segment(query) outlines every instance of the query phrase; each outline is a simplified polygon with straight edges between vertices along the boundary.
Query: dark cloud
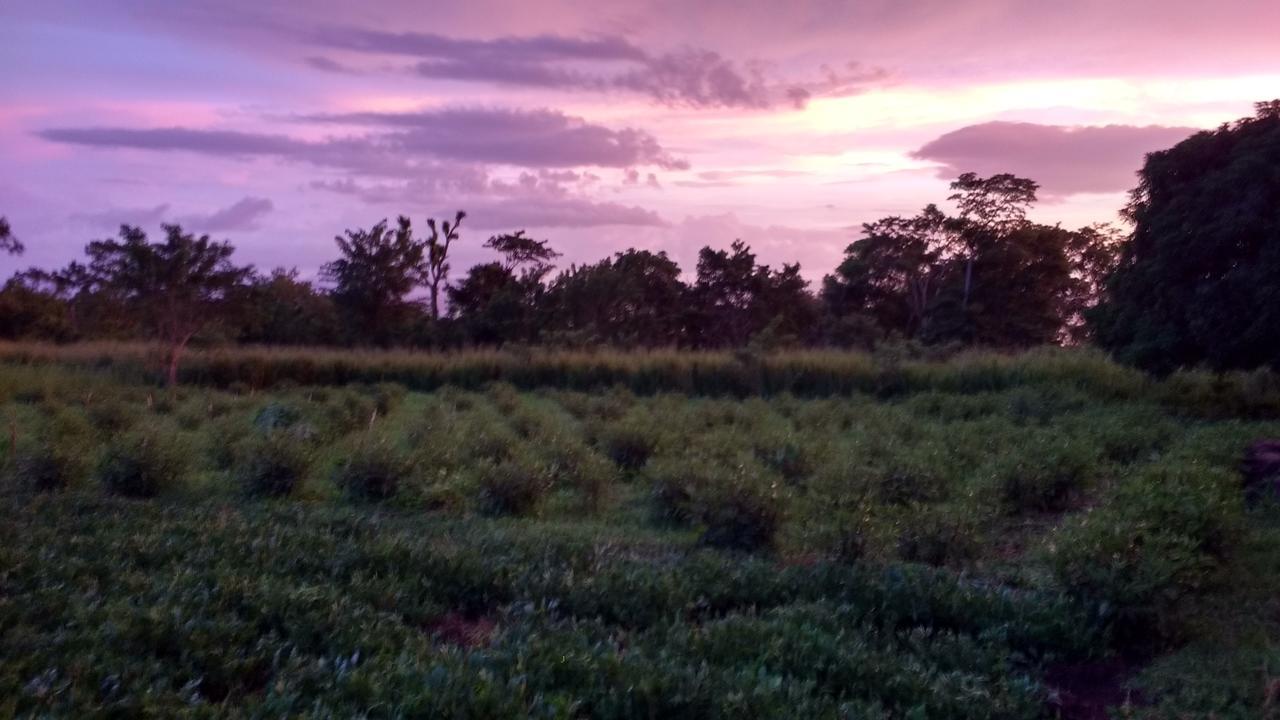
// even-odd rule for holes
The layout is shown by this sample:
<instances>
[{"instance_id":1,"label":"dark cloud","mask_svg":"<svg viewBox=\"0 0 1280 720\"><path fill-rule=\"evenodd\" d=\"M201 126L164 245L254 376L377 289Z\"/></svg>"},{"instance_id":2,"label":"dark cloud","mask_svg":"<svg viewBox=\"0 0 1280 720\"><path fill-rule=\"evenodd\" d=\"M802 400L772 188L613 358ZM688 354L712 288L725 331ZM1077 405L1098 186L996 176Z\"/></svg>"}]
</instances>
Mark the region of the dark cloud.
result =
<instances>
[{"instance_id":1,"label":"dark cloud","mask_svg":"<svg viewBox=\"0 0 1280 720\"><path fill-rule=\"evenodd\" d=\"M341 51L420 58L408 70L425 78L583 91L626 91L646 95L658 102L672 106L764 109L783 102L800 108L814 95L849 94L884 79L886 72L879 69L864 69L854 62L838 72L824 65L818 79L803 82L777 83L766 76L766 66L756 60L740 65L712 50L690 47L666 53L651 53L619 37L578 38L549 35L498 38L490 40L458 39L430 33L396 33L348 27L330 27L308 36L315 45ZM324 57L317 66L330 71L344 66Z\"/></svg>"},{"instance_id":2,"label":"dark cloud","mask_svg":"<svg viewBox=\"0 0 1280 720\"><path fill-rule=\"evenodd\" d=\"M97 229L114 231L124 224L146 227L156 225L163 221L170 209L170 204L166 203L146 208L111 208L104 211L75 213L70 216L71 220L83 223Z\"/></svg>"},{"instance_id":3,"label":"dark cloud","mask_svg":"<svg viewBox=\"0 0 1280 720\"><path fill-rule=\"evenodd\" d=\"M303 62L311 68L331 73L346 74L358 74L358 71L334 60L330 58L322 56L310 56L303 59Z\"/></svg>"},{"instance_id":4,"label":"dark cloud","mask_svg":"<svg viewBox=\"0 0 1280 720\"><path fill-rule=\"evenodd\" d=\"M966 127L941 136L912 153L914 158L939 162L938 177L952 178L966 171L985 175L1006 172L1037 180L1047 196L1124 191L1134 186L1136 174L1146 153L1169 147L1197 130L1180 127L1111 125L1078 127L1006 122L990 122Z\"/></svg>"},{"instance_id":5,"label":"dark cloud","mask_svg":"<svg viewBox=\"0 0 1280 720\"><path fill-rule=\"evenodd\" d=\"M377 127L375 132L308 142L280 135L182 128L142 129L103 127L45 129L36 134L49 141L92 147L191 152L228 157L269 156L345 170L356 174L402 177L422 176L452 162L504 164L526 167L623 167L653 165L665 168L685 168L688 164L668 154L653 136L632 127L615 130L551 110L449 109L405 114L365 113L300 117L306 121Z\"/></svg>"},{"instance_id":6,"label":"dark cloud","mask_svg":"<svg viewBox=\"0 0 1280 720\"><path fill-rule=\"evenodd\" d=\"M206 215L195 214L179 218L177 222L193 232L204 233L232 231L246 231L258 229L260 220L274 210L274 204L270 199L258 197L246 197L230 206Z\"/></svg>"},{"instance_id":7,"label":"dark cloud","mask_svg":"<svg viewBox=\"0 0 1280 720\"><path fill-rule=\"evenodd\" d=\"M688 164L667 154L652 135L633 128L615 130L551 110L461 109L443 109L412 113L360 113L304 116L309 121L394 128L395 132L382 136L390 143L405 151L454 160L507 164L528 167L573 167L580 166L623 167L635 165L654 165L666 168L685 168Z\"/></svg>"}]
</instances>

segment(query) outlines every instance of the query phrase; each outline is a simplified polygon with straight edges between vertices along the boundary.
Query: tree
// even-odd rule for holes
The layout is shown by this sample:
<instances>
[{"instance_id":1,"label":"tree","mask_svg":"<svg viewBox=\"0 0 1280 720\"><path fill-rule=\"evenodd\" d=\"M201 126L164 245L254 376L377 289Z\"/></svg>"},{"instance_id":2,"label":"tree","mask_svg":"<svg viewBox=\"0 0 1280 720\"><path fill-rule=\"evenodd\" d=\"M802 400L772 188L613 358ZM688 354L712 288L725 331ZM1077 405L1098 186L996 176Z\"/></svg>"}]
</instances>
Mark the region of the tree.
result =
<instances>
[{"instance_id":1,"label":"tree","mask_svg":"<svg viewBox=\"0 0 1280 720\"><path fill-rule=\"evenodd\" d=\"M416 307L408 297L419 284L431 244L415 240L409 218L400 215L395 230L389 230L385 219L368 230L346 230L343 236L334 237L341 257L322 266L322 276L334 284L332 297L360 338L386 345L405 329Z\"/></svg>"},{"instance_id":2,"label":"tree","mask_svg":"<svg viewBox=\"0 0 1280 720\"><path fill-rule=\"evenodd\" d=\"M484 245L500 254L500 261L480 264L471 268L464 280L455 287L449 287L450 314L461 323L464 332L471 343L486 345L501 345L508 342L533 342L541 331L540 323L536 322L545 292L544 280L553 268L551 261L560 255L549 247L548 241L540 241L527 237L523 230L491 237Z\"/></svg>"},{"instance_id":3,"label":"tree","mask_svg":"<svg viewBox=\"0 0 1280 720\"><path fill-rule=\"evenodd\" d=\"M568 340L575 344L602 344L621 347L652 347L677 345L682 336L681 311L687 287L680 279L680 267L664 253L630 249L594 264L570 267L552 282L547 296L548 324L559 340Z\"/></svg>"},{"instance_id":4,"label":"tree","mask_svg":"<svg viewBox=\"0 0 1280 720\"><path fill-rule=\"evenodd\" d=\"M458 239L458 230L466 214L462 211L457 211L453 222L445 221L441 224L442 235L434 218L428 219L427 223L431 233L426 242L426 256L422 274L429 288L431 316L434 322L440 319L439 298L441 284L446 285L450 268L448 256L452 242Z\"/></svg>"},{"instance_id":5,"label":"tree","mask_svg":"<svg viewBox=\"0 0 1280 720\"><path fill-rule=\"evenodd\" d=\"M1121 359L1159 373L1203 362L1216 369L1249 368L1265 365L1280 368L1277 340L1280 335L1280 100L1257 104L1255 116L1193 135L1169 149L1148 154L1124 214L1134 227L1130 241L1123 245L1118 267L1105 283L1102 301L1090 317L1098 342Z\"/></svg>"},{"instance_id":6,"label":"tree","mask_svg":"<svg viewBox=\"0 0 1280 720\"><path fill-rule=\"evenodd\" d=\"M817 311L798 264L785 265L778 271L756 263L756 256L744 242L735 239L728 250L715 250L705 246L699 253L696 282L689 292L690 317L688 327L693 343L706 347L741 347L767 327L779 339L795 340L805 336L816 326Z\"/></svg>"},{"instance_id":7,"label":"tree","mask_svg":"<svg viewBox=\"0 0 1280 720\"><path fill-rule=\"evenodd\" d=\"M244 290L246 311L239 332L240 342L288 345L315 345L336 344L343 336L343 330L332 298L316 290L310 282L300 280L296 269L276 268L267 276L255 276Z\"/></svg>"},{"instance_id":8,"label":"tree","mask_svg":"<svg viewBox=\"0 0 1280 720\"><path fill-rule=\"evenodd\" d=\"M0 252L15 255L21 255L25 249L24 245L12 234L11 228L7 218L0 216Z\"/></svg>"},{"instance_id":9,"label":"tree","mask_svg":"<svg viewBox=\"0 0 1280 720\"><path fill-rule=\"evenodd\" d=\"M1027 225L1026 212L1037 199L1038 184L1031 180L1004 173L982 179L973 173L964 173L951 183L952 194L947 199L957 204L959 215L955 220L960 247L964 255L964 278L962 307L967 307L972 290L974 265L983 246L1003 238Z\"/></svg>"},{"instance_id":10,"label":"tree","mask_svg":"<svg viewBox=\"0 0 1280 720\"><path fill-rule=\"evenodd\" d=\"M827 314L832 317L865 316L885 333L897 333L907 337L917 337L925 328L929 313L951 268L947 262L955 249L956 239L948 218L932 203L915 217L905 218L894 216L863 225L863 237L846 247L845 258L832 274L824 278L822 298Z\"/></svg>"},{"instance_id":11,"label":"tree","mask_svg":"<svg viewBox=\"0 0 1280 720\"><path fill-rule=\"evenodd\" d=\"M118 294L127 310L166 346L167 382L176 385L180 359L192 338L210 324L226 317L236 289L254 272L251 266L237 266L230 262L234 249L229 243L212 241L208 235L196 236L185 233L179 225L162 225L166 235L164 243L149 243L145 233L138 227L122 226L117 240L109 239L91 242L86 249L89 260L86 283Z\"/></svg>"},{"instance_id":12,"label":"tree","mask_svg":"<svg viewBox=\"0 0 1280 720\"><path fill-rule=\"evenodd\" d=\"M552 267L550 262L561 255L549 247L548 240L539 241L526 236L524 229L513 233L493 236L487 240L484 246L499 253L502 257L502 264L509 270L535 271L543 274Z\"/></svg>"}]
</instances>

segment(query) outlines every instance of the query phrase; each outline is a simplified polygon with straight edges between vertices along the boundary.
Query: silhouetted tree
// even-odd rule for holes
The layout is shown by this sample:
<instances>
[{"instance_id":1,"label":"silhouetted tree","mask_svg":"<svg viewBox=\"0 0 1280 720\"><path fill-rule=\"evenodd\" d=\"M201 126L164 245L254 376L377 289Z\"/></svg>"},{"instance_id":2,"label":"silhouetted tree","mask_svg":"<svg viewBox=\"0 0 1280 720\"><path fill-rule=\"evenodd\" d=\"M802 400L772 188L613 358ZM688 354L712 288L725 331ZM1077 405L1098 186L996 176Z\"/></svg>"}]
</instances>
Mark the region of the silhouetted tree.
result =
<instances>
[{"instance_id":1,"label":"silhouetted tree","mask_svg":"<svg viewBox=\"0 0 1280 720\"><path fill-rule=\"evenodd\" d=\"M415 240L409 217L399 216L396 230L390 230L384 220L368 230L346 230L343 236L334 237L341 257L322 267L322 276L334 284L333 298L357 337L386 345L405 332L416 306L408 297L420 282L431 243Z\"/></svg>"},{"instance_id":2,"label":"silhouetted tree","mask_svg":"<svg viewBox=\"0 0 1280 720\"><path fill-rule=\"evenodd\" d=\"M271 344L304 345L336 344L343 339L344 331L333 300L327 295L316 290L310 282L300 280L296 269L288 270L277 268L268 275L254 277L244 290L246 308L239 335L240 342Z\"/></svg>"},{"instance_id":3,"label":"silhouetted tree","mask_svg":"<svg viewBox=\"0 0 1280 720\"><path fill-rule=\"evenodd\" d=\"M444 221L439 229L434 218L428 219L427 223L431 233L426 242L425 262L421 271L429 290L431 318L434 322L440 319L439 297L442 284L447 286L447 280L450 269L448 258L452 243L459 238L458 231L461 223L466 216L465 212L457 211L453 222Z\"/></svg>"},{"instance_id":4,"label":"silhouetted tree","mask_svg":"<svg viewBox=\"0 0 1280 720\"><path fill-rule=\"evenodd\" d=\"M121 226L118 240L110 239L91 242L85 249L90 261L86 271L88 283L116 294L134 317L166 346L166 377L170 385L176 384L180 359L192 337L211 323L225 319L234 291L254 272L250 266L235 266L230 259L235 249L228 243L212 241L208 235L196 236L184 233L179 225L163 225L166 237L162 243L150 243L140 227Z\"/></svg>"},{"instance_id":5,"label":"silhouetted tree","mask_svg":"<svg viewBox=\"0 0 1280 720\"><path fill-rule=\"evenodd\" d=\"M503 266L511 271L533 271L542 274L551 267L550 262L561 255L550 248L546 240L539 241L525 235L525 230L490 237L483 246L495 251L501 255Z\"/></svg>"},{"instance_id":6,"label":"silhouetted tree","mask_svg":"<svg viewBox=\"0 0 1280 720\"><path fill-rule=\"evenodd\" d=\"M735 239L728 250L715 250L705 246L699 253L696 282L690 290L688 330L694 343L706 347L741 347L767 327L778 340L799 340L816 326L817 306L807 291L807 282L801 277L799 264L784 265L778 272L756 262L756 256L744 242Z\"/></svg>"},{"instance_id":7,"label":"silhouetted tree","mask_svg":"<svg viewBox=\"0 0 1280 720\"><path fill-rule=\"evenodd\" d=\"M469 342L484 345L499 345L510 342L534 342L542 330L538 319L545 294L544 280L554 267L550 262L560 255L549 247L548 241L540 241L527 237L523 230L491 237L484 245L500 254L500 261L475 265L457 286L448 288L451 316L457 320Z\"/></svg>"},{"instance_id":8,"label":"silhouetted tree","mask_svg":"<svg viewBox=\"0 0 1280 720\"><path fill-rule=\"evenodd\" d=\"M675 346L683 336L682 307L687 287L680 279L680 267L664 253L630 249L595 264L571 267L552 282L547 296L548 324L560 340L582 345L601 344L623 347Z\"/></svg>"},{"instance_id":9,"label":"silhouetted tree","mask_svg":"<svg viewBox=\"0 0 1280 720\"><path fill-rule=\"evenodd\" d=\"M824 279L822 297L826 313L832 317L864 316L884 331L915 337L923 331L927 318L951 268L948 261L956 249L956 236L947 217L932 203L919 214L911 218L889 217L863 225L863 237L846 247L845 258L832 274Z\"/></svg>"},{"instance_id":10,"label":"silhouetted tree","mask_svg":"<svg viewBox=\"0 0 1280 720\"><path fill-rule=\"evenodd\" d=\"M947 199L956 203L960 214L955 220L960 249L964 259L964 276L961 306L967 307L972 290L974 266L984 247L1000 240L1027 225L1026 214L1029 207L1036 202L1037 182L1005 173L982 178L973 173L964 173L951 183L952 194Z\"/></svg>"},{"instance_id":11,"label":"silhouetted tree","mask_svg":"<svg viewBox=\"0 0 1280 720\"><path fill-rule=\"evenodd\" d=\"M22 243L13 235L8 219L0 215L0 253L5 253L13 255L21 255L25 249Z\"/></svg>"},{"instance_id":12,"label":"silhouetted tree","mask_svg":"<svg viewBox=\"0 0 1280 720\"><path fill-rule=\"evenodd\" d=\"M1280 100L1257 104L1255 116L1195 134L1170 149L1148 154L1125 212L1133 227L1132 240L1124 245L1118 268L1105 284L1104 300L1091 316L1098 342L1122 359L1160 373L1183 366L1205 363L1217 369L1280 366L1280 255Z\"/></svg>"}]
</instances>

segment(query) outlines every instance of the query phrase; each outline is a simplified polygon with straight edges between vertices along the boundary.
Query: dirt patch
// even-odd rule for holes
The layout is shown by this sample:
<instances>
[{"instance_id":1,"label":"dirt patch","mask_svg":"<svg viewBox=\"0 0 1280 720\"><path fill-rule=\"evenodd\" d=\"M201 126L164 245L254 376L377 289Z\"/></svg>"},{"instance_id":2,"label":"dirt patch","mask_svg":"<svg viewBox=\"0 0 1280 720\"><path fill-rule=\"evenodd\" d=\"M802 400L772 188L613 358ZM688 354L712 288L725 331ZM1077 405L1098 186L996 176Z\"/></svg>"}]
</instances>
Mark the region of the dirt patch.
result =
<instances>
[{"instance_id":1,"label":"dirt patch","mask_svg":"<svg viewBox=\"0 0 1280 720\"><path fill-rule=\"evenodd\" d=\"M1050 707L1061 720L1109 720L1108 709L1124 705L1143 705L1143 700L1138 693L1125 687L1126 682L1135 674L1135 668L1119 659L1082 663L1065 663L1052 666L1047 669L1044 681L1051 691Z\"/></svg>"},{"instance_id":2,"label":"dirt patch","mask_svg":"<svg viewBox=\"0 0 1280 720\"><path fill-rule=\"evenodd\" d=\"M457 612L450 612L426 624L424 629L436 638L438 642L465 648L474 648L488 644L496 632L496 624L494 620L483 616L472 618Z\"/></svg>"}]
</instances>

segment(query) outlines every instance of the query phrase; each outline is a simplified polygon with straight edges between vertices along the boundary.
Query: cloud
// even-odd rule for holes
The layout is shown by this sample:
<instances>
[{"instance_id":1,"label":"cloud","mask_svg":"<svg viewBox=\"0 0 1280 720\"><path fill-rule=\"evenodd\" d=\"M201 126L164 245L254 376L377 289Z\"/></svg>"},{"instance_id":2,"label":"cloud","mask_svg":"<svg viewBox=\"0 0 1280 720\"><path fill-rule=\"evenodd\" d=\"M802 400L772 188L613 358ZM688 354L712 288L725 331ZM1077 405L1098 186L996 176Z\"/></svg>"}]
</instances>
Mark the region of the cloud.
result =
<instances>
[{"instance_id":1,"label":"cloud","mask_svg":"<svg viewBox=\"0 0 1280 720\"><path fill-rule=\"evenodd\" d=\"M634 128L612 129L552 110L445 109L401 114L379 113L296 116L303 121L378 127L376 132L308 142L282 135L175 127L142 129L115 127L53 128L37 132L39 137L53 142L103 148L121 148L160 151L185 151L225 157L275 157L375 176L413 177L437 172L440 165L454 162L499 164L526 167L622 167L650 165L666 168L686 168L688 163L669 154L652 135Z\"/></svg>"},{"instance_id":2,"label":"cloud","mask_svg":"<svg viewBox=\"0 0 1280 720\"><path fill-rule=\"evenodd\" d=\"M648 96L659 104L700 108L728 108L765 109L783 102L801 108L813 95L850 94L885 79L886 70L849 63L840 72L823 65L817 79L788 83L767 77L765 62L750 61L740 65L712 50L690 47L662 53L649 52L623 38L612 36L579 38L554 35L497 38L488 40L459 39L432 33L388 32L352 27L328 27L310 34L306 39L316 45L339 51L418 58L407 70L423 78L578 91L625 91ZM308 63L323 70L332 71L345 66L327 57L312 57Z\"/></svg>"},{"instance_id":3,"label":"cloud","mask_svg":"<svg viewBox=\"0 0 1280 720\"><path fill-rule=\"evenodd\" d=\"M1135 175L1146 153L1168 147L1197 131L1184 127L1111 125L1103 126L1067 126L1006 122L989 122L965 127L941 136L910 154L915 158L939 163L938 177L953 178L964 172L975 172L982 175L1007 172L1037 180L1047 196L1063 196L1081 193L1103 193L1127 190L1136 184Z\"/></svg>"},{"instance_id":4,"label":"cloud","mask_svg":"<svg viewBox=\"0 0 1280 720\"><path fill-rule=\"evenodd\" d=\"M206 215L197 214L185 216L176 221L190 230L201 233L231 231L246 231L258 229L260 220L274 209L274 204L270 199L259 197L246 197L232 205Z\"/></svg>"},{"instance_id":5,"label":"cloud","mask_svg":"<svg viewBox=\"0 0 1280 720\"><path fill-rule=\"evenodd\" d=\"M402 183L362 183L350 180L312 182L310 188L354 197L372 205L448 207L461 207L467 210L469 226L485 229L509 229L523 227L550 227L573 228L609 226L639 226L660 227L668 224L658 214L648 209L593 199L582 193L582 188L594 182L591 177L557 171L544 171L537 173L523 172L515 180L487 179L482 185L461 193L445 191L430 181L413 180Z\"/></svg>"},{"instance_id":6,"label":"cloud","mask_svg":"<svg viewBox=\"0 0 1280 720\"><path fill-rule=\"evenodd\" d=\"M396 131L381 136L385 141L401 150L445 159L505 164L527 167L575 167L579 166L622 167L637 165L654 165L665 168L687 168L687 163L668 154L653 136L634 128L612 129L549 109L521 110L505 109L447 108L411 113L359 113L301 116L308 121L392 128Z\"/></svg>"},{"instance_id":7,"label":"cloud","mask_svg":"<svg viewBox=\"0 0 1280 720\"><path fill-rule=\"evenodd\" d=\"M123 224L145 227L155 225L163 221L170 209L170 203L165 203L145 208L110 208L102 211L73 213L69 219L103 230L116 230Z\"/></svg>"}]
</instances>

